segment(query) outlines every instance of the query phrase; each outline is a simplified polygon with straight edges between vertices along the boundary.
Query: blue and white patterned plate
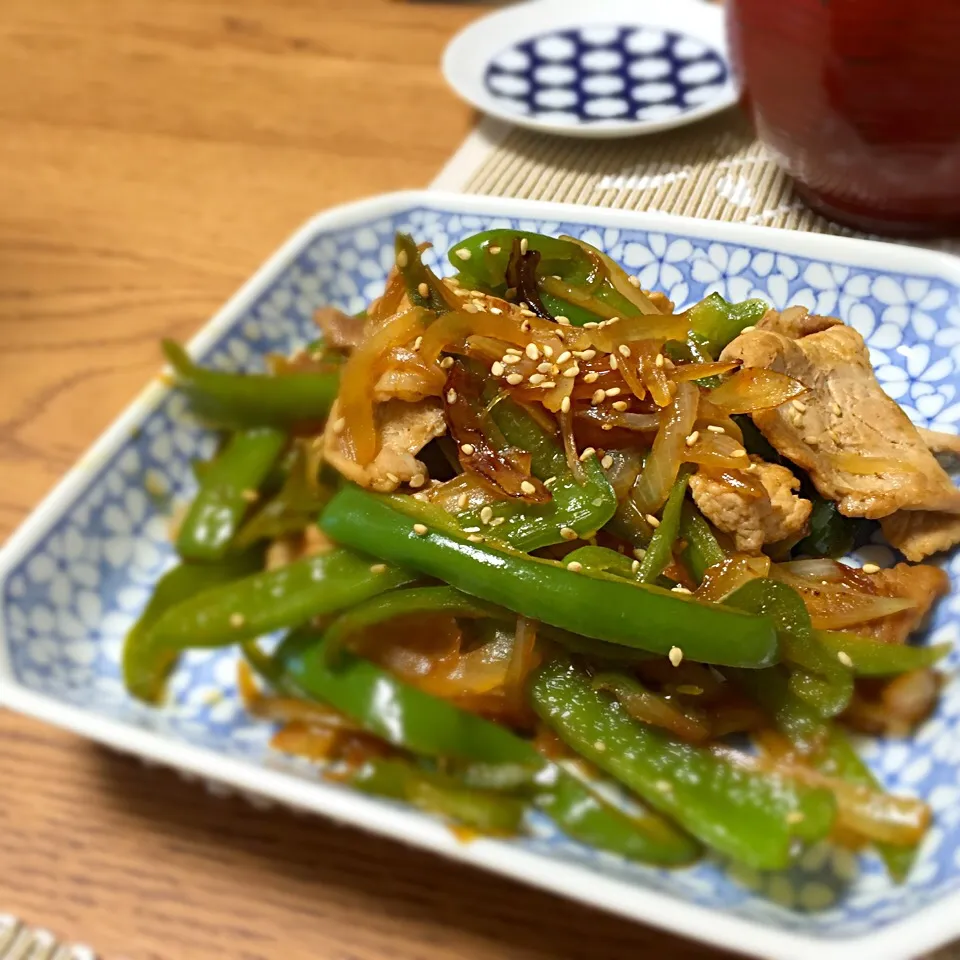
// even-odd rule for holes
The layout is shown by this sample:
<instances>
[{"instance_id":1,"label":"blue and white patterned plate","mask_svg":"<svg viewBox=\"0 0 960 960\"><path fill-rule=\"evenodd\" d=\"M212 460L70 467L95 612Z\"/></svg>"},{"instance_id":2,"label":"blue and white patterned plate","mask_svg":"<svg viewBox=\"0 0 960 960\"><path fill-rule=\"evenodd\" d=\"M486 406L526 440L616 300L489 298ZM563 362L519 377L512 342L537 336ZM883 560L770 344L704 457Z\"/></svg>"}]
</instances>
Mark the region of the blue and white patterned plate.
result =
<instances>
[{"instance_id":1,"label":"blue and white patterned plate","mask_svg":"<svg viewBox=\"0 0 960 960\"><path fill-rule=\"evenodd\" d=\"M313 768L270 753L267 726L246 716L236 697L234 651L192 652L174 676L169 705L157 711L134 702L123 692L118 665L122 641L172 557L166 529L171 505L192 492L191 458L209 453L212 441L158 378L92 449L0 553L0 702L116 747L275 800L310 809L649 923L762 957L849 960L850 953L875 960L901 960L960 934L960 679L960 649L944 665L948 676L937 713L911 741L867 742L864 755L889 788L926 797L936 816L907 885L891 886L876 858L815 846L787 874L763 875L711 860L674 872L629 864L571 842L542 820L533 821L531 838L461 844L437 819L321 780ZM385 196L331 211L308 223L225 307L191 346L194 356L220 369L256 370L266 352L287 351L315 336L312 312L327 302L354 313L379 292L393 259L392 238L398 228L434 244L426 259L448 272L443 252L470 233L499 226L573 235L595 244L682 307L715 290L733 300L759 295L781 308L794 302L843 317L867 338L881 382L919 424L956 433L960 420L960 260L908 247L623 211L423 192ZM955 642L960 634L960 561L960 555L946 562L955 591L939 605L929 631L932 640ZM888 564L891 552L880 545L867 548L863 558Z\"/></svg>"},{"instance_id":2,"label":"blue and white patterned plate","mask_svg":"<svg viewBox=\"0 0 960 960\"><path fill-rule=\"evenodd\" d=\"M457 92L480 109L514 123L543 131L581 137L620 137L654 132L691 122L730 106L737 96L725 55L725 40L721 11L701 0L674 0L668 4L650 0L603 0L589 5L569 0L536 0L488 16L468 26L450 42L443 60L444 75Z\"/></svg>"}]
</instances>

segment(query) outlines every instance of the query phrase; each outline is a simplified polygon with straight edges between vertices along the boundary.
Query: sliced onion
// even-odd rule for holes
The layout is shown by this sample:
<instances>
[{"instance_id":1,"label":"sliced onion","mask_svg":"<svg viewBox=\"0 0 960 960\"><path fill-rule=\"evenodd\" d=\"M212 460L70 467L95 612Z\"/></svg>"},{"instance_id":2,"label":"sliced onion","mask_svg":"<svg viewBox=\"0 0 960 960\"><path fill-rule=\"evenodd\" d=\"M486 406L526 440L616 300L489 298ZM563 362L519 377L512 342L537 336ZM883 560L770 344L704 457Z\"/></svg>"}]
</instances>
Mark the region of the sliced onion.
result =
<instances>
[{"instance_id":1,"label":"sliced onion","mask_svg":"<svg viewBox=\"0 0 960 960\"><path fill-rule=\"evenodd\" d=\"M770 569L770 559L765 556L750 556L743 554L734 555L708 568L705 572L702 582L695 592L695 597L705 602L721 603L725 599L750 580L767 577Z\"/></svg>"},{"instance_id":2,"label":"sliced onion","mask_svg":"<svg viewBox=\"0 0 960 960\"><path fill-rule=\"evenodd\" d=\"M639 450L633 448L607 449L607 454L613 462L606 472L607 477L617 496L618 501L624 499L632 488L638 476L642 466L642 455Z\"/></svg>"},{"instance_id":3,"label":"sliced onion","mask_svg":"<svg viewBox=\"0 0 960 960\"><path fill-rule=\"evenodd\" d=\"M464 311L452 311L442 315L431 324L423 335L419 350L424 362L431 364L436 362L442 350L453 345L464 343L468 337L477 335L499 340L518 347L525 347L533 337L520 329L520 320L509 314L494 314L487 312L468 313Z\"/></svg>"},{"instance_id":4,"label":"sliced onion","mask_svg":"<svg viewBox=\"0 0 960 960\"><path fill-rule=\"evenodd\" d=\"M660 351L658 343L647 340L636 344L635 348L639 359L639 371L644 385L649 391L652 398L661 408L671 402L676 388L668 378L664 364L657 366L656 359Z\"/></svg>"},{"instance_id":5,"label":"sliced onion","mask_svg":"<svg viewBox=\"0 0 960 960\"><path fill-rule=\"evenodd\" d=\"M663 409L660 416L661 424L643 470L631 495L642 514L654 513L664 503L677 476L686 448L686 438L690 433L696 420L699 397L699 389L691 383L682 383L677 385L676 397L671 405Z\"/></svg>"},{"instance_id":6,"label":"sliced onion","mask_svg":"<svg viewBox=\"0 0 960 960\"><path fill-rule=\"evenodd\" d=\"M681 316L666 315L658 313L645 316L613 319L596 328L582 328L589 336L594 347L609 353L615 352L620 344L629 344L645 340L658 341L661 345L668 340L685 340L689 333L689 322Z\"/></svg>"},{"instance_id":7,"label":"sliced onion","mask_svg":"<svg viewBox=\"0 0 960 960\"><path fill-rule=\"evenodd\" d=\"M660 310L656 306L638 287L633 286L624 270L606 254L583 241L569 236L562 236L561 239L566 239L576 244L589 254L599 259L606 269L607 276L614 288L643 314L648 315L660 314Z\"/></svg>"},{"instance_id":8,"label":"sliced onion","mask_svg":"<svg viewBox=\"0 0 960 960\"><path fill-rule=\"evenodd\" d=\"M392 268L383 293L380 298L373 301L368 308L367 315L373 326L378 326L399 311L406 292L406 285L403 277L396 268Z\"/></svg>"},{"instance_id":9,"label":"sliced onion","mask_svg":"<svg viewBox=\"0 0 960 960\"><path fill-rule=\"evenodd\" d=\"M697 380L726 374L737 369L740 365L740 361L693 363L676 364L669 373L670 378L675 382L683 382L689 380Z\"/></svg>"},{"instance_id":10,"label":"sliced onion","mask_svg":"<svg viewBox=\"0 0 960 960\"><path fill-rule=\"evenodd\" d=\"M504 502L504 497L492 489L472 473L464 473L428 489L423 493L426 500L439 506L453 515L465 511L473 511L481 509L485 505Z\"/></svg>"},{"instance_id":11,"label":"sliced onion","mask_svg":"<svg viewBox=\"0 0 960 960\"><path fill-rule=\"evenodd\" d=\"M679 704L645 689L639 685L622 681L614 675L600 675L592 682L595 689L612 693L631 717L645 723L666 729L683 739L692 742L698 742L708 739L711 731L705 720L681 709Z\"/></svg>"},{"instance_id":12,"label":"sliced onion","mask_svg":"<svg viewBox=\"0 0 960 960\"><path fill-rule=\"evenodd\" d=\"M411 342L422 331L428 313L420 308L414 308L387 320L355 349L344 365L338 402L338 410L344 421L344 435L354 451L354 459L362 466L369 464L378 453L378 436L374 413L374 388L384 363L384 359L392 348Z\"/></svg>"},{"instance_id":13,"label":"sliced onion","mask_svg":"<svg viewBox=\"0 0 960 960\"><path fill-rule=\"evenodd\" d=\"M785 562L778 565L778 569L801 577L819 582L826 580L830 582L839 582L843 580L844 574L843 566L834 560L823 558Z\"/></svg>"},{"instance_id":14,"label":"sliced onion","mask_svg":"<svg viewBox=\"0 0 960 960\"><path fill-rule=\"evenodd\" d=\"M568 467L581 484L585 478L583 466L579 459L573 428L573 414L569 410L565 412L561 411L558 415L558 421Z\"/></svg>"},{"instance_id":15,"label":"sliced onion","mask_svg":"<svg viewBox=\"0 0 960 960\"><path fill-rule=\"evenodd\" d=\"M703 429L697 431L699 435L694 443L686 447L684 454L684 461L701 465L711 470L743 471L749 464L749 458L745 449L736 439L726 434L717 434Z\"/></svg>"},{"instance_id":16,"label":"sliced onion","mask_svg":"<svg viewBox=\"0 0 960 960\"><path fill-rule=\"evenodd\" d=\"M739 424L723 411L710 402L710 391L701 392L698 421L697 425L698 429L709 431L708 427L712 425L722 427L726 435L743 444L743 435Z\"/></svg>"},{"instance_id":17,"label":"sliced onion","mask_svg":"<svg viewBox=\"0 0 960 960\"><path fill-rule=\"evenodd\" d=\"M708 398L715 407L729 415L751 413L773 408L805 394L808 390L803 384L785 374L759 367L749 367L734 373L719 386L709 391Z\"/></svg>"},{"instance_id":18,"label":"sliced onion","mask_svg":"<svg viewBox=\"0 0 960 960\"><path fill-rule=\"evenodd\" d=\"M526 683L530 674L537 666L536 642L537 638L537 622L523 617L518 617L513 647L505 675L504 686L506 695L522 703L524 699Z\"/></svg>"}]
</instances>

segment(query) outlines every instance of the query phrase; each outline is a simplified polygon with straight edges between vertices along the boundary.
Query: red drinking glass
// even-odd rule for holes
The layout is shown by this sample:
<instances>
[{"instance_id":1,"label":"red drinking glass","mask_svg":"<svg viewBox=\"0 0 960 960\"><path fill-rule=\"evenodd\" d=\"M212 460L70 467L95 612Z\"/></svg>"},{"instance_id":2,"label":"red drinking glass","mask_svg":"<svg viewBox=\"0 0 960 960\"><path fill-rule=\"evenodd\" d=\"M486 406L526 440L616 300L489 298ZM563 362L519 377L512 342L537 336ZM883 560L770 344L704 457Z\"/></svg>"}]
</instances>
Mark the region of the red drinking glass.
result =
<instances>
[{"instance_id":1,"label":"red drinking glass","mask_svg":"<svg viewBox=\"0 0 960 960\"><path fill-rule=\"evenodd\" d=\"M960 232L960 0L727 0L727 19L734 68L743 87L745 104L760 138L795 181L802 198L828 217L869 231L900 234L946 234Z\"/></svg>"}]
</instances>

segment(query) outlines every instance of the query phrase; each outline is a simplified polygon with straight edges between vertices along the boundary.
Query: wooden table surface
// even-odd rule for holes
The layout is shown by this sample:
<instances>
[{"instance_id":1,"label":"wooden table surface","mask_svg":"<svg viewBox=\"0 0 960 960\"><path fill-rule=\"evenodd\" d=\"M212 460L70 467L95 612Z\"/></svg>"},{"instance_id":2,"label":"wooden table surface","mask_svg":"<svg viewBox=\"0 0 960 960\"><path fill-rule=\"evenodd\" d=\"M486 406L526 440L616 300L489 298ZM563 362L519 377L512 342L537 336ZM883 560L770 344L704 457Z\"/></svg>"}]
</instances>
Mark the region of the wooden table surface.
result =
<instances>
[{"instance_id":1,"label":"wooden table surface","mask_svg":"<svg viewBox=\"0 0 960 960\"><path fill-rule=\"evenodd\" d=\"M475 120L445 87L436 64L450 34L479 13L481 7L348 0L2 0L0 17L0 536L5 538L157 369L159 337L189 337L277 244L311 213L338 202L386 190L426 185ZM163 769L151 769L41 724L0 710L0 907L73 942L89 943L104 960L375 960L547 958L718 957L710 950L316 818L256 809L241 800L219 798Z\"/></svg>"}]
</instances>

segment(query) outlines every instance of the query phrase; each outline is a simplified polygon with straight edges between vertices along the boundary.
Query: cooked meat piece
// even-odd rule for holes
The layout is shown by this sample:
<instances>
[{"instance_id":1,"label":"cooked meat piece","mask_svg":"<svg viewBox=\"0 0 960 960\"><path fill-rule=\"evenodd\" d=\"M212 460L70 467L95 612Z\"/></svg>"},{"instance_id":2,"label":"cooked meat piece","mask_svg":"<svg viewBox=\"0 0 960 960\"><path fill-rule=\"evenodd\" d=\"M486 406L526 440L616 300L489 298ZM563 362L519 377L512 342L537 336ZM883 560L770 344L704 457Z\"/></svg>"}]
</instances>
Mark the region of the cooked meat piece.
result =
<instances>
[{"instance_id":1,"label":"cooked meat piece","mask_svg":"<svg viewBox=\"0 0 960 960\"><path fill-rule=\"evenodd\" d=\"M810 314L806 308L801 306L794 306L783 311L769 310L755 327L760 330L769 330L783 335L792 339L798 339L843 323L839 319Z\"/></svg>"},{"instance_id":2,"label":"cooked meat piece","mask_svg":"<svg viewBox=\"0 0 960 960\"><path fill-rule=\"evenodd\" d=\"M955 456L960 456L960 435L951 434L922 428L918 428L918 432L929 450L935 454L949 454Z\"/></svg>"},{"instance_id":3,"label":"cooked meat piece","mask_svg":"<svg viewBox=\"0 0 960 960\"><path fill-rule=\"evenodd\" d=\"M675 310L675 304L662 292L656 291L640 290L663 314L673 314Z\"/></svg>"},{"instance_id":4,"label":"cooked meat piece","mask_svg":"<svg viewBox=\"0 0 960 960\"><path fill-rule=\"evenodd\" d=\"M331 306L325 306L318 309L314 315L314 320L322 331L325 344L332 348L349 350L359 345L364 336L365 317L351 316Z\"/></svg>"},{"instance_id":5,"label":"cooked meat piece","mask_svg":"<svg viewBox=\"0 0 960 960\"><path fill-rule=\"evenodd\" d=\"M870 636L887 643L903 644L924 619L935 601L950 591L949 577L941 568L928 565L913 565L901 563L892 568L883 570L869 577L870 584L880 596L908 598L917 604L914 608L853 628L856 633Z\"/></svg>"},{"instance_id":6,"label":"cooked meat piece","mask_svg":"<svg viewBox=\"0 0 960 960\"><path fill-rule=\"evenodd\" d=\"M417 353L407 346L392 348L385 356L385 371L378 380L374 389L374 398L376 402L381 403L391 399L396 399L411 403L430 397L439 397L442 393L444 377L436 375L438 371L428 369Z\"/></svg>"},{"instance_id":7,"label":"cooked meat piece","mask_svg":"<svg viewBox=\"0 0 960 960\"><path fill-rule=\"evenodd\" d=\"M416 459L416 455L427 443L447 432L442 405L439 401L431 399L412 404L397 400L391 400L376 407L379 439L379 453L369 465L361 466L351 458L340 435L336 434L331 426L337 419L337 404L334 405L324 437L324 455L326 460L345 477L361 486L380 492L393 492L404 482L421 488L427 480L427 470L424 464Z\"/></svg>"},{"instance_id":8,"label":"cooked meat piece","mask_svg":"<svg viewBox=\"0 0 960 960\"><path fill-rule=\"evenodd\" d=\"M837 325L794 339L770 329L759 329L742 334L724 349L721 360L740 360L746 367L765 367L794 377L807 387L810 394L774 409L753 414L753 420L769 442L782 454L808 472L821 495L838 503L840 511L848 516L885 517L901 509L960 512L960 494L901 408L883 392L875 377L862 336L847 325ZM877 460L877 472L870 472L869 457Z\"/></svg>"},{"instance_id":9,"label":"cooked meat piece","mask_svg":"<svg viewBox=\"0 0 960 960\"><path fill-rule=\"evenodd\" d=\"M718 529L734 536L737 551L757 554L764 544L777 542L799 534L804 530L812 508L811 502L796 495L800 482L789 470L781 466L766 463L756 457L751 457L756 467L747 474L735 470L734 475L759 481L763 491L757 489L755 484L731 483L725 474L714 476L701 470L690 478L691 493L699 509Z\"/></svg>"},{"instance_id":10,"label":"cooked meat piece","mask_svg":"<svg viewBox=\"0 0 960 960\"><path fill-rule=\"evenodd\" d=\"M910 561L917 562L935 553L946 550L960 542L960 515L941 512L909 511L903 510L881 519L881 528L885 537L890 544L897 549Z\"/></svg>"}]
</instances>

